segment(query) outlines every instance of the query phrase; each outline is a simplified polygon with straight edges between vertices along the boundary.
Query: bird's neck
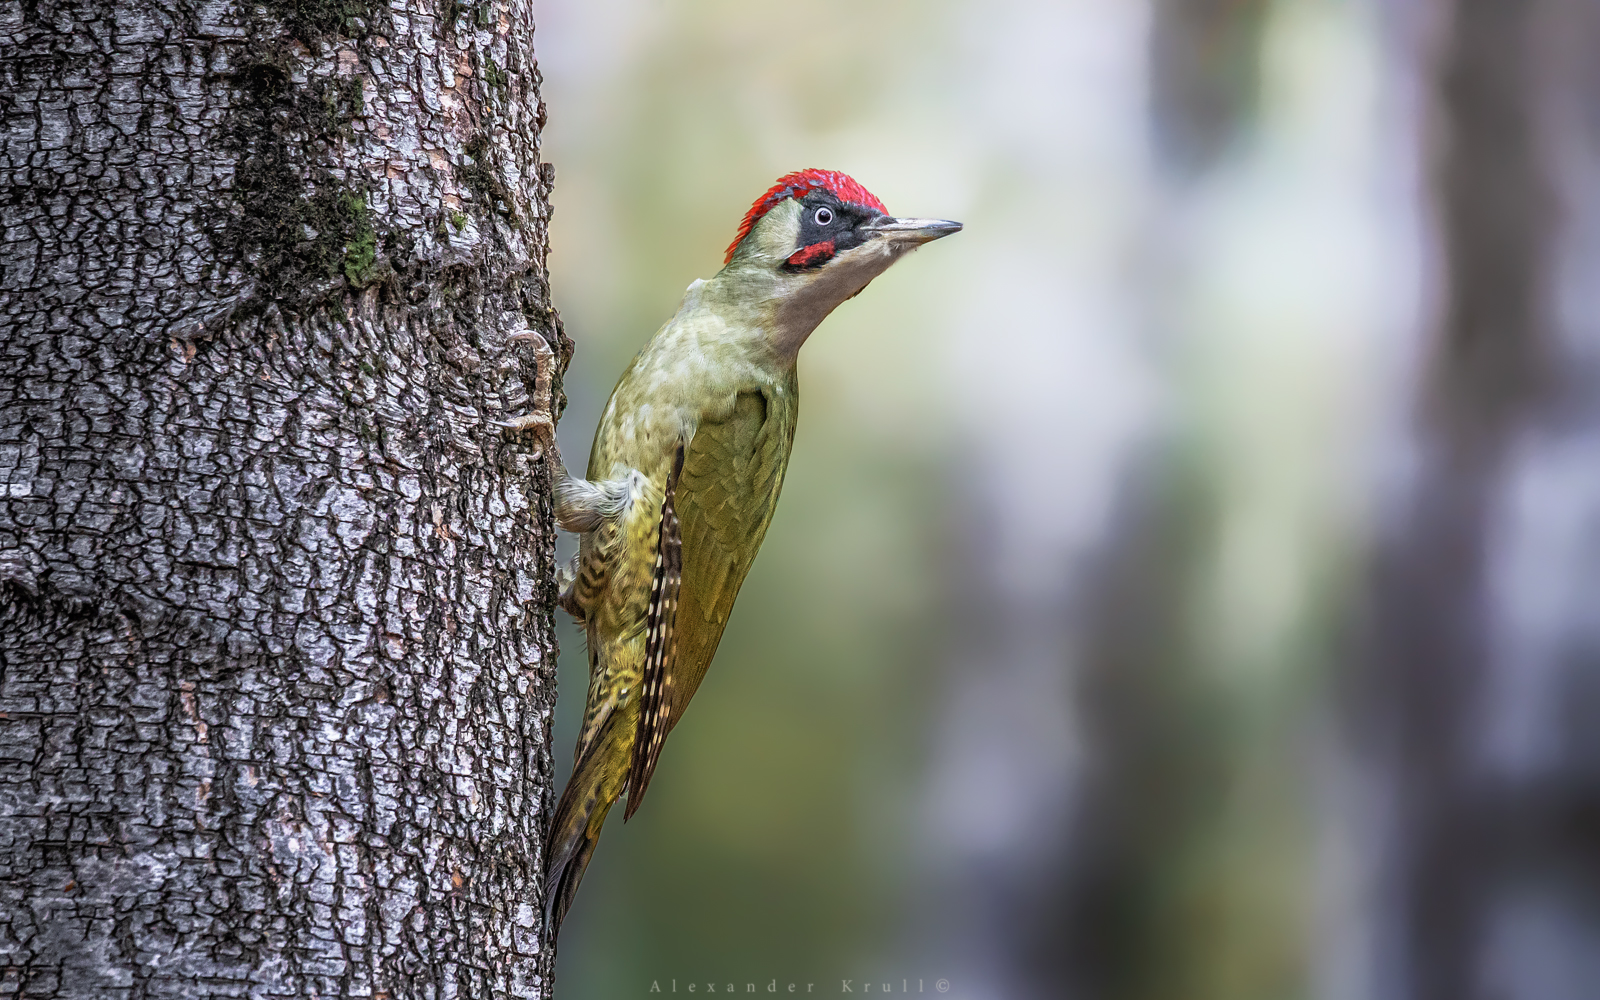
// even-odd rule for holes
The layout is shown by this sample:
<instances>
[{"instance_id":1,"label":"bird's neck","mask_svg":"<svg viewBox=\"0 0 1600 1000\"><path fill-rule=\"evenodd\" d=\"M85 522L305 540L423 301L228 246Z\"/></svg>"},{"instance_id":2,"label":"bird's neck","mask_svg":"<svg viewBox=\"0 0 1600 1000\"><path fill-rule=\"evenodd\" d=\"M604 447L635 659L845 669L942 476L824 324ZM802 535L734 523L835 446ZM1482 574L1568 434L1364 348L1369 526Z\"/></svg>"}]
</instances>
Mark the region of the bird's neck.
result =
<instances>
[{"instance_id":1,"label":"bird's neck","mask_svg":"<svg viewBox=\"0 0 1600 1000\"><path fill-rule=\"evenodd\" d=\"M835 261L819 273L786 273L762 262L740 258L701 285L699 292L706 304L727 318L759 333L773 353L792 365L801 347L820 324L836 307L857 294L894 262L898 248L888 245L865 247Z\"/></svg>"}]
</instances>

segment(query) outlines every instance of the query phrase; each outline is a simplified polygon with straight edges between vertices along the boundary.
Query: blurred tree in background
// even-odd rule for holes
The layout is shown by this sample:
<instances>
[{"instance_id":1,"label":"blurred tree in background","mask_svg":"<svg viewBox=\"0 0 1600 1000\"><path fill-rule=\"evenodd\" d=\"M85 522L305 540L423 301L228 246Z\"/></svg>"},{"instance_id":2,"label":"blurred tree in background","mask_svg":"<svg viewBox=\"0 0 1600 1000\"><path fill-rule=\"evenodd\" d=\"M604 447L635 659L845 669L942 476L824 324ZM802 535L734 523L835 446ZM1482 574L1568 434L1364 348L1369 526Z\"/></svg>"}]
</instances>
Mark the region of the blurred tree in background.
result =
<instances>
[{"instance_id":1,"label":"blurred tree in background","mask_svg":"<svg viewBox=\"0 0 1600 1000\"><path fill-rule=\"evenodd\" d=\"M574 463L614 378L694 278L710 274L745 205L779 172L810 165L848 169L897 211L960 218L969 228L839 310L802 352L803 415L785 497L707 684L662 760L660 797L601 848L563 940L562 988L575 998L643 994L653 982L890 982L950 979L952 995L978 998L1583 997L1600 978L1596 872L1600 593L1600 163L1600 12L1586 0L1035 0L809 4L806 17L746 4L547 3L540 35L552 112L548 149L562 169L551 266L558 299L580 343L562 435ZM576 696L562 699L561 746L575 734ZM563 690L581 689L581 657L567 657Z\"/></svg>"},{"instance_id":2,"label":"blurred tree in background","mask_svg":"<svg viewBox=\"0 0 1600 1000\"><path fill-rule=\"evenodd\" d=\"M1364 609L1363 660L1354 673L1350 717L1362 763L1392 807L1385 856L1380 969L1394 995L1422 998L1583 997L1600 988L1600 600L1600 139L1600 6L1583 2L1459 0L1440 11L1440 42L1430 64L1432 201L1443 274L1439 313L1417 388L1414 464L1391 519L1383 524Z\"/></svg>"}]
</instances>

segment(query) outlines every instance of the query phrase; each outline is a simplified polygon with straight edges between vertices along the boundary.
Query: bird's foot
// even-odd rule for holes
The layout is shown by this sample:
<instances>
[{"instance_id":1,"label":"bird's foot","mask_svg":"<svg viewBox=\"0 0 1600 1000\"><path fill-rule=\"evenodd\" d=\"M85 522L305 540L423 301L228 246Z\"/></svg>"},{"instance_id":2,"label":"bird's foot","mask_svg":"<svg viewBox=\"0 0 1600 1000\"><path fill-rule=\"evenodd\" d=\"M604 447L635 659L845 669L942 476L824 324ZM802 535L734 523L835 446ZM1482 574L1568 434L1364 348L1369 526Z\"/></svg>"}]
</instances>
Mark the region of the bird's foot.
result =
<instances>
[{"instance_id":1,"label":"bird's foot","mask_svg":"<svg viewBox=\"0 0 1600 1000\"><path fill-rule=\"evenodd\" d=\"M492 424L508 434L532 433L535 441L535 458L543 457L547 449L555 449L555 423L546 413L530 413L504 421L491 421Z\"/></svg>"},{"instance_id":2,"label":"bird's foot","mask_svg":"<svg viewBox=\"0 0 1600 1000\"><path fill-rule=\"evenodd\" d=\"M559 450L556 446L554 420L552 416L552 388L556 355L542 335L536 330L527 329L508 335L507 341L532 344L536 370L533 412L504 421L493 422L505 433L530 433L534 436L538 456L542 457L547 449L555 451L559 462Z\"/></svg>"},{"instance_id":3,"label":"bird's foot","mask_svg":"<svg viewBox=\"0 0 1600 1000\"><path fill-rule=\"evenodd\" d=\"M548 415L540 413L531 413L504 421L491 421L494 425L508 432L515 432L532 431L538 434L547 434L553 430L554 424Z\"/></svg>"}]
</instances>

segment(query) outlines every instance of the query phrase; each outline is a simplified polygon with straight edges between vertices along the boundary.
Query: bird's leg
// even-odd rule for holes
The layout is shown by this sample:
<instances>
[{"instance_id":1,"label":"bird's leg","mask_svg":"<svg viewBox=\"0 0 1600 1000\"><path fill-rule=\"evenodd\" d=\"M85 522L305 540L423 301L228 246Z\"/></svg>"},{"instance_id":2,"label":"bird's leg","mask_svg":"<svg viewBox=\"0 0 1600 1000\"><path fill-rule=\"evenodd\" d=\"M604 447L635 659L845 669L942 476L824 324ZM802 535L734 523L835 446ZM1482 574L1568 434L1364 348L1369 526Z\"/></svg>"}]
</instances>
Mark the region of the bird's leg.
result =
<instances>
[{"instance_id":1,"label":"bird's leg","mask_svg":"<svg viewBox=\"0 0 1600 1000\"><path fill-rule=\"evenodd\" d=\"M580 625L586 623L588 607L592 607L605 586L614 561L622 551L627 517L648 488L648 480L634 469L613 480L593 481L574 478L559 466L555 488L555 511L557 523L562 529L585 535L582 547L566 569L558 575L558 604L570 613Z\"/></svg>"},{"instance_id":2,"label":"bird's leg","mask_svg":"<svg viewBox=\"0 0 1600 1000\"><path fill-rule=\"evenodd\" d=\"M562 467L555 485L556 517L558 525L565 530L576 533L590 532L606 523L619 523L631 507L643 477L631 470L626 474L613 480L591 481L572 477Z\"/></svg>"},{"instance_id":3,"label":"bird's leg","mask_svg":"<svg viewBox=\"0 0 1600 1000\"><path fill-rule=\"evenodd\" d=\"M546 447L554 454L558 468L564 469L556 439L552 396L556 355L542 335L534 330L528 329L508 336L508 341L529 343L533 347L536 370L532 412L504 421L495 421L496 425L508 433L532 432L537 443L539 454L544 454Z\"/></svg>"}]
</instances>

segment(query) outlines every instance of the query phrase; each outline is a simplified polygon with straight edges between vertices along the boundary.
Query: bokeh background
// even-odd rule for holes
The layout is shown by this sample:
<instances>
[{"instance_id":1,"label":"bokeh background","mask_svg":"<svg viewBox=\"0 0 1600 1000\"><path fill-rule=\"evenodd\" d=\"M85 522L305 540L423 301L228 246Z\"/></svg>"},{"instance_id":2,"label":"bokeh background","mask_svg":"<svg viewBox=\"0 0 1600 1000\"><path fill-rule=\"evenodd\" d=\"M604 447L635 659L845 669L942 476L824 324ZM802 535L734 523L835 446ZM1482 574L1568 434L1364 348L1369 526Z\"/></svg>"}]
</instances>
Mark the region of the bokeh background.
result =
<instances>
[{"instance_id":1,"label":"bokeh background","mask_svg":"<svg viewBox=\"0 0 1600 1000\"><path fill-rule=\"evenodd\" d=\"M612 382L696 278L713 273L744 209L782 172L813 165L849 171L898 213L961 219L968 229L907 259L827 321L801 353L802 417L784 497L707 682L664 753L648 806L626 826L614 815L562 936L558 980L563 997L612 1000L700 984L926 992L979 1000L1053 998L1566 1000L1600 995L1600 5L1591 0L820 0L799 4L666 0L544 0L536 39L550 116L543 156L557 165L551 265L556 300L576 347L560 440L577 469ZM566 629L557 737L569 755L585 689L580 635Z\"/></svg>"}]
</instances>

